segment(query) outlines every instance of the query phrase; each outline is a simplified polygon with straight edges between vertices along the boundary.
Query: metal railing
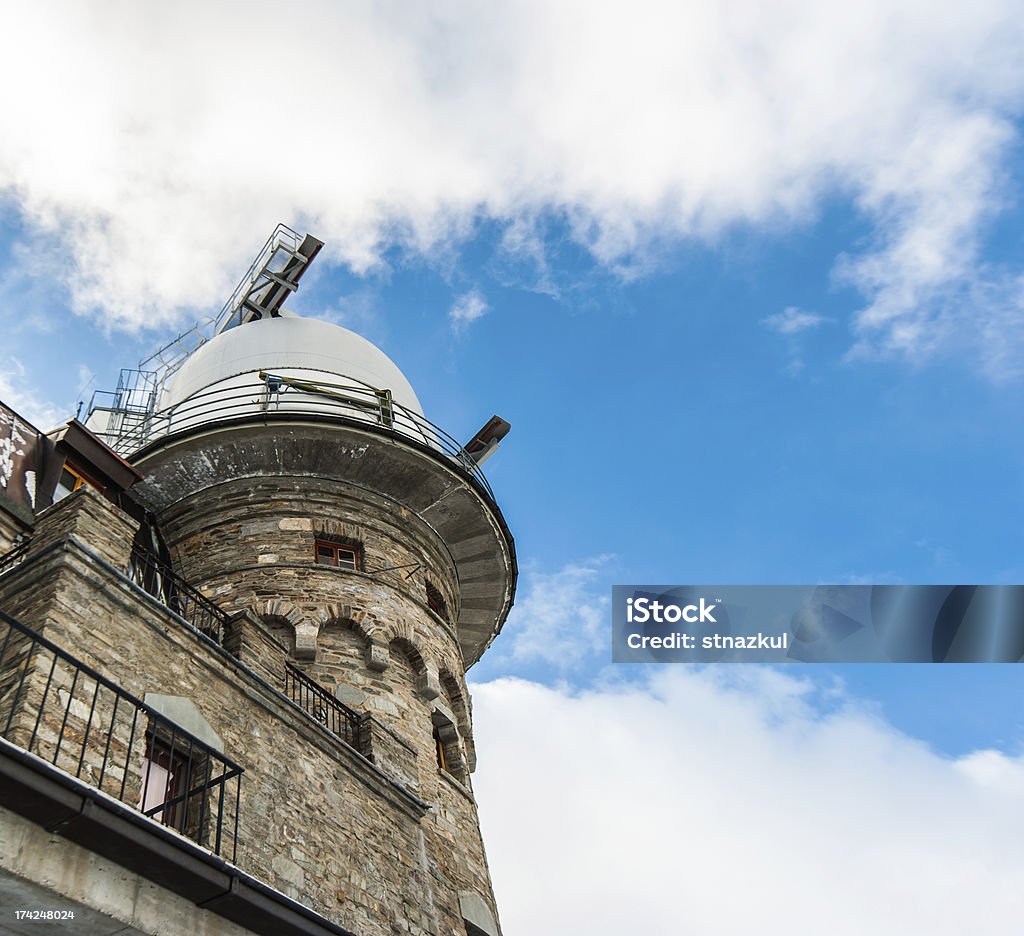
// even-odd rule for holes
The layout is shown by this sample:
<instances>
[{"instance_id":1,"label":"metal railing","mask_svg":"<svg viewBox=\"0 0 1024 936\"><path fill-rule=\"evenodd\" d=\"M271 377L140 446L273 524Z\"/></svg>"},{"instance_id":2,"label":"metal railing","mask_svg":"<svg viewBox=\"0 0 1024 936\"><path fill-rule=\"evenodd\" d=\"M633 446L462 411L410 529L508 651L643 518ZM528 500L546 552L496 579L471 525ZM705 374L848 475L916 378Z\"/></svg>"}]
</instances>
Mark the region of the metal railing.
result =
<instances>
[{"instance_id":1,"label":"metal railing","mask_svg":"<svg viewBox=\"0 0 1024 936\"><path fill-rule=\"evenodd\" d=\"M219 644L223 644L225 628L230 619L229 615L208 598L147 551L135 548L132 552L126 573L130 579L163 604L188 622L191 626Z\"/></svg>"},{"instance_id":2,"label":"metal railing","mask_svg":"<svg viewBox=\"0 0 1024 936\"><path fill-rule=\"evenodd\" d=\"M0 575L4 574L20 564L26 558L30 545L30 540L26 540L0 557Z\"/></svg>"},{"instance_id":3,"label":"metal railing","mask_svg":"<svg viewBox=\"0 0 1024 936\"><path fill-rule=\"evenodd\" d=\"M7 614L0 611L0 732L3 738L108 795L234 862L237 855L242 768L67 652Z\"/></svg>"},{"instance_id":4,"label":"metal railing","mask_svg":"<svg viewBox=\"0 0 1024 936\"><path fill-rule=\"evenodd\" d=\"M358 713L341 703L325 689L291 664L285 662L285 695L314 719L326 727L353 747L358 748L360 717Z\"/></svg>"},{"instance_id":5,"label":"metal railing","mask_svg":"<svg viewBox=\"0 0 1024 936\"><path fill-rule=\"evenodd\" d=\"M249 269L239 282L218 314L212 318L213 332L217 334L229 327L229 323L240 308L248 294L257 283L262 273L279 250L290 256L296 255L302 239L298 233L283 223L278 224L253 261Z\"/></svg>"},{"instance_id":6,"label":"metal railing","mask_svg":"<svg viewBox=\"0 0 1024 936\"><path fill-rule=\"evenodd\" d=\"M337 383L338 376L325 372L323 382L304 375L301 380L267 374L261 381L248 374L238 374L214 382L180 402L155 413L142 424L125 431L104 430L93 422L90 427L122 457L128 459L155 440L212 423L250 418L280 419L292 416L334 419L392 437L403 439L443 457L455 467L474 479L489 499L494 501L494 495L479 466L456 439L415 411L393 400L390 394L352 379L349 383ZM90 412L116 413L115 409L94 404Z\"/></svg>"}]
</instances>

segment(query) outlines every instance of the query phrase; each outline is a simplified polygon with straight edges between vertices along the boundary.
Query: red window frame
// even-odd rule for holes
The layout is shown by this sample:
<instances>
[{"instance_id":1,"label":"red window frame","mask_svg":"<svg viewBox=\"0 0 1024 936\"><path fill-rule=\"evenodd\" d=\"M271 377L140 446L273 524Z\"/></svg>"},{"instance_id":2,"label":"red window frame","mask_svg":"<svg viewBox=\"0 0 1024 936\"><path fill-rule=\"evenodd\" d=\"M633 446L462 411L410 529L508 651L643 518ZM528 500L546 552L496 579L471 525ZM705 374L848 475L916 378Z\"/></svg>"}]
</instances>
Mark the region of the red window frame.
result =
<instances>
[{"instance_id":1,"label":"red window frame","mask_svg":"<svg viewBox=\"0 0 1024 936\"><path fill-rule=\"evenodd\" d=\"M360 570L360 557L358 548L353 545L344 544L322 539L316 539L314 547L314 556L316 563L324 565L356 571Z\"/></svg>"}]
</instances>

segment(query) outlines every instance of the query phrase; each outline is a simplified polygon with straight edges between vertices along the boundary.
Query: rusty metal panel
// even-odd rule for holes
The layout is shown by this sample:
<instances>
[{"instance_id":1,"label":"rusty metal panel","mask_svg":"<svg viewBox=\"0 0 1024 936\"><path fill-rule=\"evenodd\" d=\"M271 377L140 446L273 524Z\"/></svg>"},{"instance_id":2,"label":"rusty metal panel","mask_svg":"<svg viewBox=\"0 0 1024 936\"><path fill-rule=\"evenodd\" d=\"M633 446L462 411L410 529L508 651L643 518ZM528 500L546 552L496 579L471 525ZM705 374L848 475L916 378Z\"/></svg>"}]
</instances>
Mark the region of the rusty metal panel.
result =
<instances>
[{"instance_id":1,"label":"rusty metal panel","mask_svg":"<svg viewBox=\"0 0 1024 936\"><path fill-rule=\"evenodd\" d=\"M43 466L49 442L42 433L0 401L0 494L34 512L36 506L38 489L41 484Z\"/></svg>"}]
</instances>

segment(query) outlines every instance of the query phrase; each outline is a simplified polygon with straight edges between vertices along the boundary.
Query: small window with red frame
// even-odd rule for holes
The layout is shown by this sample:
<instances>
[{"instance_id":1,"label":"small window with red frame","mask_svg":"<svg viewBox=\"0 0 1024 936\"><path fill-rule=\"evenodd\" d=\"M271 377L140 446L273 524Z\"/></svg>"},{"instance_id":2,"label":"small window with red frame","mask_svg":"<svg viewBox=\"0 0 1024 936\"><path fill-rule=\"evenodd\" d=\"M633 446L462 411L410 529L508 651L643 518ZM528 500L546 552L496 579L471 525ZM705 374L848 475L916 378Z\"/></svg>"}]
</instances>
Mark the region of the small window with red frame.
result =
<instances>
[{"instance_id":1,"label":"small window with red frame","mask_svg":"<svg viewBox=\"0 0 1024 936\"><path fill-rule=\"evenodd\" d=\"M317 538L315 542L315 560L319 564L355 571L361 570L361 551L357 544Z\"/></svg>"}]
</instances>

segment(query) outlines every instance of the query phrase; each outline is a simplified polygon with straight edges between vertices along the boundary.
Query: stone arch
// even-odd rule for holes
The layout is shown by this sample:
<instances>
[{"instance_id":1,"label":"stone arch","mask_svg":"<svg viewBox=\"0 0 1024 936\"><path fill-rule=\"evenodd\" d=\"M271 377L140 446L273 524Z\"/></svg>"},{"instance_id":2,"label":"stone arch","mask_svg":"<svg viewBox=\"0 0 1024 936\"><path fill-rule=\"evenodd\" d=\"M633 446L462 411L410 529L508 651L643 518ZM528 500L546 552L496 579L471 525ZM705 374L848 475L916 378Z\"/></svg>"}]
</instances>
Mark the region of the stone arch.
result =
<instances>
[{"instance_id":1,"label":"stone arch","mask_svg":"<svg viewBox=\"0 0 1024 936\"><path fill-rule=\"evenodd\" d=\"M442 667L439 673L439 682L442 688L443 695L456 718L456 723L460 731L464 735L468 734L470 729L470 715L465 696L460 686L459 682L447 667Z\"/></svg>"},{"instance_id":2,"label":"stone arch","mask_svg":"<svg viewBox=\"0 0 1024 936\"><path fill-rule=\"evenodd\" d=\"M274 598L256 604L250 607L260 618L279 618L285 620L294 627L305 620L305 615L291 602L286 599Z\"/></svg>"},{"instance_id":3,"label":"stone arch","mask_svg":"<svg viewBox=\"0 0 1024 936\"><path fill-rule=\"evenodd\" d=\"M403 635L394 635L388 642L390 647L396 648L409 662L418 676L422 676L426 671L426 663L421 653L412 640Z\"/></svg>"},{"instance_id":4,"label":"stone arch","mask_svg":"<svg viewBox=\"0 0 1024 936\"><path fill-rule=\"evenodd\" d=\"M408 659L416 675L416 683L415 688L420 697L427 701L435 699L441 694L436 667L426 654L417 646L418 642L412 629L406 624L394 628L401 631L389 639L389 646L394 648Z\"/></svg>"},{"instance_id":5,"label":"stone arch","mask_svg":"<svg viewBox=\"0 0 1024 936\"><path fill-rule=\"evenodd\" d=\"M332 617L320 625L319 642L319 650L325 662L332 654L341 653L346 655L352 653L356 654L365 661L366 652L369 642L357 623L347 617Z\"/></svg>"},{"instance_id":6,"label":"stone arch","mask_svg":"<svg viewBox=\"0 0 1024 936\"><path fill-rule=\"evenodd\" d=\"M316 643L320 625L312 620L291 602L286 599L274 598L252 605L250 609L272 628L274 622L284 622L292 627L293 640L292 652L296 659L314 659L316 654Z\"/></svg>"},{"instance_id":7,"label":"stone arch","mask_svg":"<svg viewBox=\"0 0 1024 936\"><path fill-rule=\"evenodd\" d=\"M327 604L320 607L317 613L321 626L342 622L348 623L363 639L367 644L380 637L383 630L376 620L365 611L347 604Z\"/></svg>"},{"instance_id":8,"label":"stone arch","mask_svg":"<svg viewBox=\"0 0 1024 936\"><path fill-rule=\"evenodd\" d=\"M463 692L459 681L448 668L442 668L439 674L439 681L442 691L443 698L451 710L457 731L464 748L465 765L470 774L475 770L476 764L475 744L472 732L471 710L467 692Z\"/></svg>"},{"instance_id":9,"label":"stone arch","mask_svg":"<svg viewBox=\"0 0 1024 936\"><path fill-rule=\"evenodd\" d=\"M322 629L337 624L348 626L360 637L363 642L366 666L372 670L381 671L385 670L389 664L390 660L386 630L372 615L365 611L347 604L326 604L319 609L318 614Z\"/></svg>"}]
</instances>

